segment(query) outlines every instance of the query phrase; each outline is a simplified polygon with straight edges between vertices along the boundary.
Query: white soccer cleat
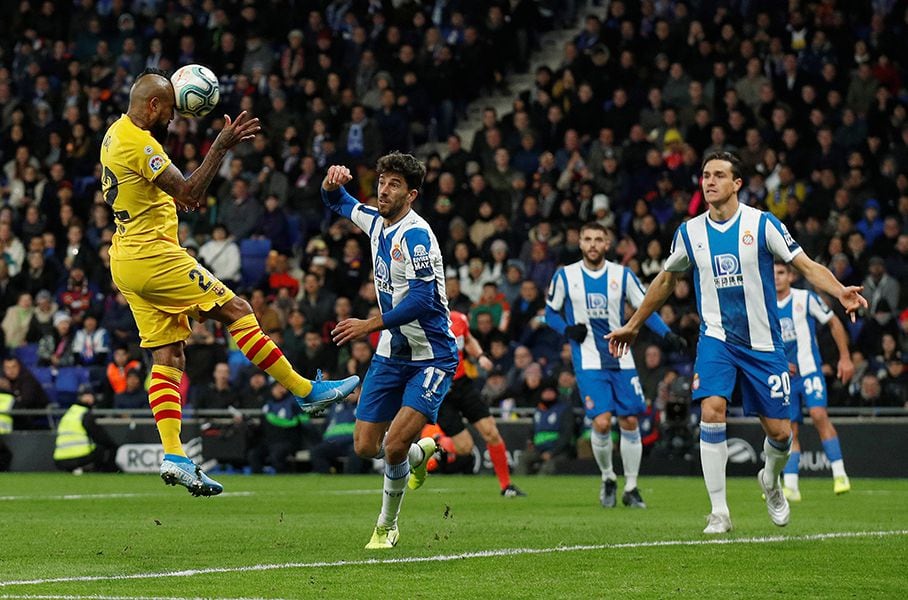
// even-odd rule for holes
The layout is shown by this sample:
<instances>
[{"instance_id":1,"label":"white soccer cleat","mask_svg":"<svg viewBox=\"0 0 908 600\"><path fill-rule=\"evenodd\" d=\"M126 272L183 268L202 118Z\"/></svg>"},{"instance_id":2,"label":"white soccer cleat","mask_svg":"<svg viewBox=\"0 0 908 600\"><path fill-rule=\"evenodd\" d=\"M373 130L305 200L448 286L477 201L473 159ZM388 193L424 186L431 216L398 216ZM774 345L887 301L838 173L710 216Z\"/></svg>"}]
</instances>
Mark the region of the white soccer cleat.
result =
<instances>
[{"instance_id":1,"label":"white soccer cleat","mask_svg":"<svg viewBox=\"0 0 908 600\"><path fill-rule=\"evenodd\" d=\"M790 515L790 505L785 495L782 485L777 481L775 487L767 486L764 480L764 473L765 469L761 469L758 475L758 481L763 491L769 515L773 523L780 527L784 527L789 523Z\"/></svg>"},{"instance_id":2,"label":"white soccer cleat","mask_svg":"<svg viewBox=\"0 0 908 600\"><path fill-rule=\"evenodd\" d=\"M732 530L732 524L729 513L711 513L707 518L707 526L702 532L706 534L719 534L726 533Z\"/></svg>"}]
</instances>

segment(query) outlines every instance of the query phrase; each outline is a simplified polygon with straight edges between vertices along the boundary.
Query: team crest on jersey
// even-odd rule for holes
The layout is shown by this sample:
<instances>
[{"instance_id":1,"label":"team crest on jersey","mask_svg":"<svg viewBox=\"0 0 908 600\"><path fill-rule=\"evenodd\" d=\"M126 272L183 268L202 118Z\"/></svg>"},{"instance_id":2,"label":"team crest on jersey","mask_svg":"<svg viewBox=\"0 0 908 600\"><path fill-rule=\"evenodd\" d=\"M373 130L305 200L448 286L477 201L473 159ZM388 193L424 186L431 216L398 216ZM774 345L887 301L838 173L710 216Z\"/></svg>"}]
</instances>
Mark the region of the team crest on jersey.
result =
<instances>
[{"instance_id":1,"label":"team crest on jersey","mask_svg":"<svg viewBox=\"0 0 908 600\"><path fill-rule=\"evenodd\" d=\"M164 157L160 155L153 155L149 160L149 166L152 171L155 172L159 171L164 165L165 161Z\"/></svg>"},{"instance_id":2,"label":"team crest on jersey","mask_svg":"<svg viewBox=\"0 0 908 600\"><path fill-rule=\"evenodd\" d=\"M391 252L391 256L392 260L399 262L403 262L403 254L401 250L399 245L395 245Z\"/></svg>"},{"instance_id":3,"label":"team crest on jersey","mask_svg":"<svg viewBox=\"0 0 908 600\"><path fill-rule=\"evenodd\" d=\"M698 390L700 386L700 380L699 375L698 373L694 373L692 380L691 387L692 390Z\"/></svg>"},{"instance_id":4,"label":"team crest on jersey","mask_svg":"<svg viewBox=\"0 0 908 600\"><path fill-rule=\"evenodd\" d=\"M220 297L224 295L226 293L226 289L225 286L219 284L214 286L212 290L214 294L215 294Z\"/></svg>"},{"instance_id":5,"label":"team crest on jersey","mask_svg":"<svg viewBox=\"0 0 908 600\"><path fill-rule=\"evenodd\" d=\"M587 305L587 310L589 318L598 318L603 319L608 318L608 299L604 294L598 293L586 293Z\"/></svg>"},{"instance_id":6,"label":"team crest on jersey","mask_svg":"<svg viewBox=\"0 0 908 600\"><path fill-rule=\"evenodd\" d=\"M751 230L745 230L744 234L742 238L742 242L746 245L752 245L754 242L754 237L750 231Z\"/></svg>"},{"instance_id":7,"label":"team crest on jersey","mask_svg":"<svg viewBox=\"0 0 908 600\"><path fill-rule=\"evenodd\" d=\"M585 398L585 406L587 410L593 410L595 407L594 401L588 394Z\"/></svg>"},{"instance_id":8,"label":"team crest on jersey","mask_svg":"<svg viewBox=\"0 0 908 600\"><path fill-rule=\"evenodd\" d=\"M804 311L805 308L803 304L797 302L794 306L794 310L799 313Z\"/></svg>"},{"instance_id":9,"label":"team crest on jersey","mask_svg":"<svg viewBox=\"0 0 908 600\"><path fill-rule=\"evenodd\" d=\"M146 145L143 150L146 155L150 155L153 153L153 149L150 145Z\"/></svg>"},{"instance_id":10,"label":"team crest on jersey","mask_svg":"<svg viewBox=\"0 0 908 600\"><path fill-rule=\"evenodd\" d=\"M376 286L380 292L384 292L389 294L393 294L393 291L390 280L390 272L387 264L380 257L375 260L375 276Z\"/></svg>"},{"instance_id":11,"label":"team crest on jersey","mask_svg":"<svg viewBox=\"0 0 908 600\"><path fill-rule=\"evenodd\" d=\"M613 291L617 291L619 288L618 280L612 279L609 286Z\"/></svg>"}]
</instances>

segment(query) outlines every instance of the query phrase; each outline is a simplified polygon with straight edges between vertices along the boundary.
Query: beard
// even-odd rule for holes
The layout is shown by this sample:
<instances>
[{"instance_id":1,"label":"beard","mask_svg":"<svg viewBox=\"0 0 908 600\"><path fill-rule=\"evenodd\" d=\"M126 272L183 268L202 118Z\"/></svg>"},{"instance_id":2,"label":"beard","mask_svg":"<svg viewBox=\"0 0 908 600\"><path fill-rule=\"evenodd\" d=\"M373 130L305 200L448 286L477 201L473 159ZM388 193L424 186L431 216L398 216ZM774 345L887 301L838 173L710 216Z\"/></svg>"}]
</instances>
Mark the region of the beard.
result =
<instances>
[{"instance_id":1,"label":"beard","mask_svg":"<svg viewBox=\"0 0 908 600\"><path fill-rule=\"evenodd\" d=\"M151 126L150 131L152 137L156 140L162 145L166 143L168 135L168 124L155 123L155 124Z\"/></svg>"}]
</instances>

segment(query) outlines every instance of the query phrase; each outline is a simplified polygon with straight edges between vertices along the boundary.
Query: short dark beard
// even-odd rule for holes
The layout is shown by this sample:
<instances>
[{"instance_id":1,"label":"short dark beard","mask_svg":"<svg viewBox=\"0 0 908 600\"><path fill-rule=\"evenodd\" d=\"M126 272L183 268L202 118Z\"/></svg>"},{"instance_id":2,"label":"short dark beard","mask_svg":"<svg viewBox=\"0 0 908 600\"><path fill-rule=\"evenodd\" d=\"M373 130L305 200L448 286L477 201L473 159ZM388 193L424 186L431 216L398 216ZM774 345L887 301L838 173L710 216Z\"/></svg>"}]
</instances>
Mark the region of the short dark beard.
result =
<instances>
[{"instance_id":1,"label":"short dark beard","mask_svg":"<svg viewBox=\"0 0 908 600\"><path fill-rule=\"evenodd\" d=\"M151 126L149 130L153 138L159 142L162 146L166 143L168 135L168 125L164 124L156 123Z\"/></svg>"}]
</instances>

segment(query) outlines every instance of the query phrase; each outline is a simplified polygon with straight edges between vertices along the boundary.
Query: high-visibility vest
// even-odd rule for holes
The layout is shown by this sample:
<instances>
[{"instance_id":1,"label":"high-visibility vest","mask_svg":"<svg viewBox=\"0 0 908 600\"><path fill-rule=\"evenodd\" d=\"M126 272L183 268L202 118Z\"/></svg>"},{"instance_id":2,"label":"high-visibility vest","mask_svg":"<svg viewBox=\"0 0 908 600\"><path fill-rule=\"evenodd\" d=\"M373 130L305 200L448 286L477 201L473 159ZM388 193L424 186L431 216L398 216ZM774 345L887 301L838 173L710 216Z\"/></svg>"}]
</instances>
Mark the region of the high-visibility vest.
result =
<instances>
[{"instance_id":1,"label":"high-visibility vest","mask_svg":"<svg viewBox=\"0 0 908 600\"><path fill-rule=\"evenodd\" d=\"M13 420L10 414L15 398L12 394L0 392L0 435L8 434L12 432L13 428Z\"/></svg>"},{"instance_id":2,"label":"high-visibility vest","mask_svg":"<svg viewBox=\"0 0 908 600\"><path fill-rule=\"evenodd\" d=\"M83 419L89 408L75 403L69 408L60 421L58 426L54 456L54 460L64 460L84 457L89 455L96 448L83 425Z\"/></svg>"}]
</instances>

